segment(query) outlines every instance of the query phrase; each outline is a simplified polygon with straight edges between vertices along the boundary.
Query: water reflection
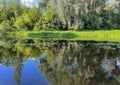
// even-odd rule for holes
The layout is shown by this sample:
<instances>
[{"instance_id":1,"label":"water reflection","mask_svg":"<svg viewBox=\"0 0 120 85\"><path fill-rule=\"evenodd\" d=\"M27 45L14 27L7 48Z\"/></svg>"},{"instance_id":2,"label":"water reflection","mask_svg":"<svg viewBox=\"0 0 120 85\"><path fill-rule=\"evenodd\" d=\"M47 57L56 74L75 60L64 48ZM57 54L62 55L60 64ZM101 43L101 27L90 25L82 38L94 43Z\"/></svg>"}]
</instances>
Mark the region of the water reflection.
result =
<instances>
[{"instance_id":1,"label":"water reflection","mask_svg":"<svg viewBox=\"0 0 120 85\"><path fill-rule=\"evenodd\" d=\"M74 41L68 42L70 41L49 41L29 40L13 40L5 43L5 45L1 45L0 50L0 85L119 85L120 83L120 44L118 43L87 42Z\"/></svg>"},{"instance_id":2,"label":"water reflection","mask_svg":"<svg viewBox=\"0 0 120 85\"><path fill-rule=\"evenodd\" d=\"M117 57L116 60L116 64L119 69L120 69L120 57Z\"/></svg>"}]
</instances>

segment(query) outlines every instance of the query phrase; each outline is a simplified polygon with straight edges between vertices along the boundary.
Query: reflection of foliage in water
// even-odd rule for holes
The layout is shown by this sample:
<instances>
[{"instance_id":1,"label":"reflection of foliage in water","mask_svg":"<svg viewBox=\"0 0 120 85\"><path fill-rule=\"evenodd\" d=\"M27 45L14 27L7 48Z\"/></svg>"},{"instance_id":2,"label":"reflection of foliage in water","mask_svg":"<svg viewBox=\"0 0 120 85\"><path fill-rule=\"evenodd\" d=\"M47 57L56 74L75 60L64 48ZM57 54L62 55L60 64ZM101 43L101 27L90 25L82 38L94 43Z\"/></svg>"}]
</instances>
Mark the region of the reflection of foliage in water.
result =
<instances>
[{"instance_id":1,"label":"reflection of foliage in water","mask_svg":"<svg viewBox=\"0 0 120 85\"><path fill-rule=\"evenodd\" d=\"M94 85L98 84L99 85L103 85L114 84L119 85L119 78L115 76L119 75L117 74L115 73L119 71L118 70L117 68L113 70L113 76L109 78L105 75L106 73L99 67L101 67L101 63L106 55L109 58L115 60L115 57L119 56L119 49L114 46L109 46L108 48L108 45L95 45L91 43L85 43L85 45L83 41L83 43L73 42L64 42L60 47L59 45L54 47L54 57L53 57L50 59L49 60L46 56L46 61L41 62L41 66L40 68L42 72L46 75L48 79L51 83L53 85ZM112 49L115 48L117 49Z\"/></svg>"},{"instance_id":2,"label":"reflection of foliage in water","mask_svg":"<svg viewBox=\"0 0 120 85\"><path fill-rule=\"evenodd\" d=\"M41 71L47 78L51 84L52 85L98 85L106 85L110 84L119 85L120 80L119 73L120 70L114 65L114 69L112 71L111 69L113 75L111 77L107 77L106 74L107 69L102 70L101 67L102 63L104 59L104 57L107 57L108 60L112 60L115 61L117 57L119 57L120 56L119 49L119 44L113 45L114 44L102 43L87 42L71 41L72 42L64 41L53 41L45 42L47 41L29 40L20 40L18 41L16 40L8 43L16 43L12 45L9 45L1 46L0 51L0 63L1 63L6 66L14 66L15 68L14 78L15 78L18 84L20 84L20 80L22 68L23 66L23 62L27 61L30 57L32 58L39 59L38 57L43 54L45 53L45 57L41 58L40 61L41 64L38 67Z\"/></svg>"},{"instance_id":3,"label":"reflection of foliage in water","mask_svg":"<svg viewBox=\"0 0 120 85\"><path fill-rule=\"evenodd\" d=\"M3 65L9 67L7 66L11 66L15 67L14 77L16 81L18 84L19 85L21 80L20 81L21 77L21 73L23 66L23 62L29 61L28 60L29 58L33 58L37 59L39 55L43 52L44 52L45 47L44 49L44 47L40 45L41 46L35 46L32 40L18 41L14 40L16 41L10 41L5 44L5 45L0 47L0 57L1 55L0 59L0 63ZM8 44L11 43L13 44Z\"/></svg>"}]
</instances>

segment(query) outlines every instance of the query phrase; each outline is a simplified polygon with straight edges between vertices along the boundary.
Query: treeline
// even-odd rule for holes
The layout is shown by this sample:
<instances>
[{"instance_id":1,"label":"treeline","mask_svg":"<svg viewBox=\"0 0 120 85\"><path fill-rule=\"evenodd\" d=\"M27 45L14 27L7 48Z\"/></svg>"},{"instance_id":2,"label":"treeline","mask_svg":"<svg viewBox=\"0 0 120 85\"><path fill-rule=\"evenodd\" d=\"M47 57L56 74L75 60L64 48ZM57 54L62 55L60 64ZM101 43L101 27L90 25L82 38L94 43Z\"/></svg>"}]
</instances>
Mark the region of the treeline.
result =
<instances>
[{"instance_id":1,"label":"treeline","mask_svg":"<svg viewBox=\"0 0 120 85\"><path fill-rule=\"evenodd\" d=\"M28 7L20 3L20 0L0 0L0 30L5 31L18 31L25 30L23 31L30 30L36 31L43 30L90 30L109 29L120 29L120 7L119 3L106 3L105 0L40 0L39 5L38 7L32 6L34 7Z\"/></svg>"}]
</instances>

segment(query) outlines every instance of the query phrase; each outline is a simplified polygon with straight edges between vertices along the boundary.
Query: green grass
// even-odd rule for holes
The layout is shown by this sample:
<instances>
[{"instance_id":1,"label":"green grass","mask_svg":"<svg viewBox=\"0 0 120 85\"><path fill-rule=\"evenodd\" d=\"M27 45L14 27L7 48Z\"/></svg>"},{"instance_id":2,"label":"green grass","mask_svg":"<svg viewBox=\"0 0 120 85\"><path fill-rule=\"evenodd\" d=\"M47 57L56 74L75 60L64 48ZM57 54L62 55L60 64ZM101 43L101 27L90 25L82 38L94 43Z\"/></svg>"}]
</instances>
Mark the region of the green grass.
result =
<instances>
[{"instance_id":1,"label":"green grass","mask_svg":"<svg viewBox=\"0 0 120 85\"><path fill-rule=\"evenodd\" d=\"M49 40L87 40L102 41L116 42L120 42L120 30L101 30L97 31L28 31L12 32L8 33L8 36L12 38L28 39L34 39Z\"/></svg>"}]
</instances>

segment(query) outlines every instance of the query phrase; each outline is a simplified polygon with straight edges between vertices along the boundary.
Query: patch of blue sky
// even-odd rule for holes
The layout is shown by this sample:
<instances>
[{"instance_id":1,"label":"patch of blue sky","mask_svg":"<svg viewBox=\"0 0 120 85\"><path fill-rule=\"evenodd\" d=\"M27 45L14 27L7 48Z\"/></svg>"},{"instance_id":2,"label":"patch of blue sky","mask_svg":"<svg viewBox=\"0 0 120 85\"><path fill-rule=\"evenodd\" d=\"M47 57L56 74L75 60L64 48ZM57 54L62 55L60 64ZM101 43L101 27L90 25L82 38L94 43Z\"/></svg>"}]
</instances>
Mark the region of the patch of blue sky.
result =
<instances>
[{"instance_id":1,"label":"patch of blue sky","mask_svg":"<svg viewBox=\"0 0 120 85\"><path fill-rule=\"evenodd\" d=\"M38 4L39 0L21 0L22 3L29 7L33 7L34 6L38 7Z\"/></svg>"},{"instance_id":2,"label":"patch of blue sky","mask_svg":"<svg viewBox=\"0 0 120 85\"><path fill-rule=\"evenodd\" d=\"M111 0L106 0L106 4L111 3Z\"/></svg>"}]
</instances>

